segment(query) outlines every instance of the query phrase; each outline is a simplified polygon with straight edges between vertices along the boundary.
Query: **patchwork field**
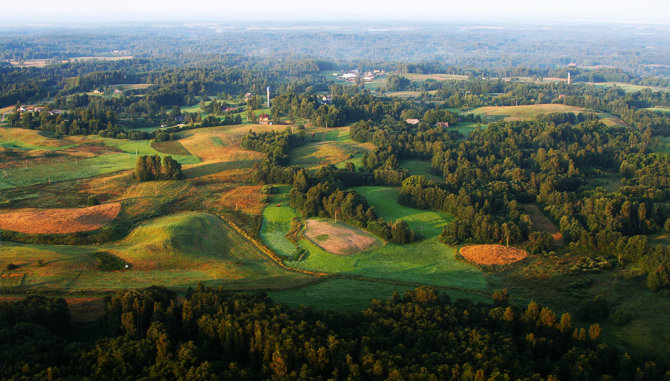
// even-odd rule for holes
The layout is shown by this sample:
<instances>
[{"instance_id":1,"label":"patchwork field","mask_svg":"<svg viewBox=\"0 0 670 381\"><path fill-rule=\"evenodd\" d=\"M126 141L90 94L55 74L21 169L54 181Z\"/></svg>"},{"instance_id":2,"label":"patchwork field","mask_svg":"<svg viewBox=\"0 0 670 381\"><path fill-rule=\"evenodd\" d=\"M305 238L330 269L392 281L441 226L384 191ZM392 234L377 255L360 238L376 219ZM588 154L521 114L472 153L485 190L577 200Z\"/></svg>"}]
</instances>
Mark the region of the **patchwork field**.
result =
<instances>
[{"instance_id":1,"label":"patchwork field","mask_svg":"<svg viewBox=\"0 0 670 381\"><path fill-rule=\"evenodd\" d=\"M219 218L210 214L197 212L188 212L150 220L137 226L129 236L118 242L106 245L86 246L25 245L6 242L0 244L0 261L3 271L9 262L17 266L12 271L6 270L1 274L20 274L21 284L16 286L22 291L47 288L52 291L72 292L101 291L128 288L145 287L156 284L182 288L195 286L199 281L209 285L222 285L231 289L263 289L291 287L311 282L311 277L287 271L279 267L251 243L228 226ZM115 257L130 265L127 269L108 271L101 270L97 257L101 252Z\"/></svg>"},{"instance_id":2,"label":"patchwork field","mask_svg":"<svg viewBox=\"0 0 670 381\"><path fill-rule=\"evenodd\" d=\"M95 230L111 222L119 213L121 206L119 203L111 203L82 208L60 209L26 210L10 211L5 213L5 211L0 211L0 229L9 230L33 234L42 234L55 233L59 234Z\"/></svg>"}]
</instances>

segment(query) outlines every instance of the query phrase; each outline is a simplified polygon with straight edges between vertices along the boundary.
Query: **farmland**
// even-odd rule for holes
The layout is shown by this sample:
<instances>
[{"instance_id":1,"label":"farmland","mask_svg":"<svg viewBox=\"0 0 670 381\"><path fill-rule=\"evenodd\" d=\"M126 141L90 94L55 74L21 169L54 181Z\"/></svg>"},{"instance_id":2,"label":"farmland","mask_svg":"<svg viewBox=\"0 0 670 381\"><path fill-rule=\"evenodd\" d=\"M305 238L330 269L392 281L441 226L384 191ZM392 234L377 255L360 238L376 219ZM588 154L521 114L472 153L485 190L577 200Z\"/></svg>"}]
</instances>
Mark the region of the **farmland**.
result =
<instances>
[{"instance_id":1,"label":"farmland","mask_svg":"<svg viewBox=\"0 0 670 381\"><path fill-rule=\"evenodd\" d=\"M487 288L485 278L476 268L455 259L456 249L443 246L437 238L441 228L452 218L446 214L430 211L423 211L405 207L397 203L397 189L385 187L360 187L354 189L367 198L382 218L392 221L399 219L406 221L410 227L421 234L425 239L419 242L407 245L387 243L383 246L355 254L340 256L327 252L311 241L303 238L297 243L309 253L306 258L298 262L289 262L293 267L361 278L383 280L407 285L424 283L455 289L480 291ZM264 219L261 236L266 244L281 254L288 256L294 251L297 245L288 240L284 235L289 232L291 219L299 214L284 204L285 196L279 194L272 202L282 206L269 205L264 212Z\"/></svg>"},{"instance_id":2,"label":"farmland","mask_svg":"<svg viewBox=\"0 0 670 381\"><path fill-rule=\"evenodd\" d=\"M21 290L42 289L65 292L89 292L148 286L155 284L167 284L178 288L193 287L200 281L213 285L223 285L232 289L261 289L303 283L308 279L304 276L282 270L244 238L231 229L218 217L206 213L190 212L154 219L141 224L121 241L99 246L71 246L25 245L2 242L0 246L0 259L4 263L13 263L18 267L10 272L25 274ZM106 252L128 263L130 268L113 271L105 271L97 268L94 253Z\"/></svg>"}]
</instances>

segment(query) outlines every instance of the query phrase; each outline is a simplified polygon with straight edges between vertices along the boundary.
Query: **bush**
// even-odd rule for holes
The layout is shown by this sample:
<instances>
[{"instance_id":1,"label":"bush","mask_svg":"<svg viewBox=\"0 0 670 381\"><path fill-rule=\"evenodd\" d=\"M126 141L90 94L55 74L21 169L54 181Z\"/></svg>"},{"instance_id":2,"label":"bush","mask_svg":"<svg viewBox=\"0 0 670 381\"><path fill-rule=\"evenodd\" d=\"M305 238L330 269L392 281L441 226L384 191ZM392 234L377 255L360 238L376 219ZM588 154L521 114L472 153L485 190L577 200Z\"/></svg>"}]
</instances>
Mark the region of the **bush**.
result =
<instances>
[{"instance_id":1,"label":"bush","mask_svg":"<svg viewBox=\"0 0 670 381\"><path fill-rule=\"evenodd\" d=\"M264 185L261 190L261 193L264 194L277 194L279 190L278 189L278 188L272 185Z\"/></svg>"},{"instance_id":2,"label":"bush","mask_svg":"<svg viewBox=\"0 0 670 381\"><path fill-rule=\"evenodd\" d=\"M99 205L100 203L97 197L93 195L92 195L88 197L87 204L88 206L92 206Z\"/></svg>"},{"instance_id":3,"label":"bush","mask_svg":"<svg viewBox=\"0 0 670 381\"><path fill-rule=\"evenodd\" d=\"M6 266L6 270L10 271L15 269L19 266L13 263L8 263Z\"/></svg>"},{"instance_id":4,"label":"bush","mask_svg":"<svg viewBox=\"0 0 670 381\"><path fill-rule=\"evenodd\" d=\"M123 270L129 268L130 264L119 258L111 254L104 252L97 252L92 255L96 258L96 268L103 271L114 271Z\"/></svg>"}]
</instances>

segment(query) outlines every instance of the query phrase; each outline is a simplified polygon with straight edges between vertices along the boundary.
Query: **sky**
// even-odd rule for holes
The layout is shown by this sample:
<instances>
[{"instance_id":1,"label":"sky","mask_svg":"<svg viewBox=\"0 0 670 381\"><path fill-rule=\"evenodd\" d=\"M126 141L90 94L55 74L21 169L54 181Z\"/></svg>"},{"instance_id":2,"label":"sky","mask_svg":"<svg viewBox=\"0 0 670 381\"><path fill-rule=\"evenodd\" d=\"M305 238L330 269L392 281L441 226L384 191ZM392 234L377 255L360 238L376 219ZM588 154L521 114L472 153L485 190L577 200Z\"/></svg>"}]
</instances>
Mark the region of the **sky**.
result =
<instances>
[{"instance_id":1,"label":"sky","mask_svg":"<svg viewBox=\"0 0 670 381\"><path fill-rule=\"evenodd\" d=\"M393 20L416 21L433 21L474 23L481 22L493 23L526 22L542 23L591 21L598 22L670 24L670 0L441 0L345 0L329 1L307 0L166 0L23 0L9 2L2 7L3 22L31 24L46 23L149 21L244 21L248 20L269 21L329 21L333 20L366 21L389 21Z\"/></svg>"}]
</instances>

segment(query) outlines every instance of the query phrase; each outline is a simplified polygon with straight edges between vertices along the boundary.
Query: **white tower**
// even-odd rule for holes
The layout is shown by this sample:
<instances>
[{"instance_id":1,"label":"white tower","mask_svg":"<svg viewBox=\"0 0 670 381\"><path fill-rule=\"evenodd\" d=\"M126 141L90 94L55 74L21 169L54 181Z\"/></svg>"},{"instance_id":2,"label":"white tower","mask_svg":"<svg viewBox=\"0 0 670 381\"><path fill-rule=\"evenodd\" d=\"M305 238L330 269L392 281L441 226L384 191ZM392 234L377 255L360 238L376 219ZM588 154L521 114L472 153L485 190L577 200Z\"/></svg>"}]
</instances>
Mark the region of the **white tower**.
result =
<instances>
[{"instance_id":1,"label":"white tower","mask_svg":"<svg viewBox=\"0 0 670 381\"><path fill-rule=\"evenodd\" d=\"M569 86L571 83L571 74L572 73L568 72L568 76L567 83Z\"/></svg>"},{"instance_id":2,"label":"white tower","mask_svg":"<svg viewBox=\"0 0 670 381\"><path fill-rule=\"evenodd\" d=\"M267 97L266 104L266 108L270 108L270 87L268 86L266 90L267 90Z\"/></svg>"}]
</instances>

